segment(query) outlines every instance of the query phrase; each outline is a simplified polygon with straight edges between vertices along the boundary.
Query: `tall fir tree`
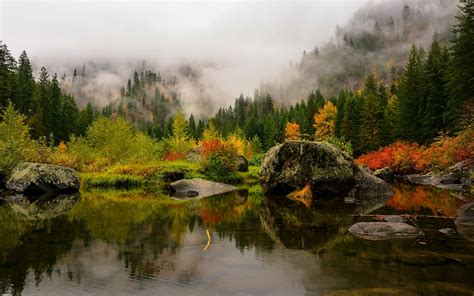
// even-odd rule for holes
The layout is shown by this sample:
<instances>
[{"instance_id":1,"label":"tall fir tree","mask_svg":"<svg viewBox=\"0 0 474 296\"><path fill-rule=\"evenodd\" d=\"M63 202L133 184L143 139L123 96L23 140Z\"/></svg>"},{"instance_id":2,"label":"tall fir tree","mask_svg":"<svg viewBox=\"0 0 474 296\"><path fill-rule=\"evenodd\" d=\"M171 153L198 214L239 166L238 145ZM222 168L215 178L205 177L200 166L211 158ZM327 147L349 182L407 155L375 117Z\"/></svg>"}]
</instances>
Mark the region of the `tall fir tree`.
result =
<instances>
[{"instance_id":1,"label":"tall fir tree","mask_svg":"<svg viewBox=\"0 0 474 296\"><path fill-rule=\"evenodd\" d=\"M32 71L32 67L29 58L24 50L19 57L18 74L18 87L19 85L18 93L18 97L15 104L20 112L26 115L32 115L34 106L33 98L34 88L35 84Z\"/></svg>"},{"instance_id":2,"label":"tall fir tree","mask_svg":"<svg viewBox=\"0 0 474 296\"><path fill-rule=\"evenodd\" d=\"M460 6L461 14L457 17L458 23L453 29L455 36L451 50L451 59L449 67L449 78L448 87L450 92L450 96L447 102L447 110L446 115L449 126L452 130L459 130L463 124L467 124L472 125L474 109L474 31L474 0L460 0L461 4ZM463 114L466 116L459 116Z\"/></svg>"},{"instance_id":3,"label":"tall fir tree","mask_svg":"<svg viewBox=\"0 0 474 296\"><path fill-rule=\"evenodd\" d=\"M423 75L423 67L420 53L418 48L413 44L410 52L409 59L402 76L400 80L398 98L399 96L399 105L400 109L398 123L403 139L410 141L419 141L420 137L420 121L418 117L418 111L424 96Z\"/></svg>"}]
</instances>

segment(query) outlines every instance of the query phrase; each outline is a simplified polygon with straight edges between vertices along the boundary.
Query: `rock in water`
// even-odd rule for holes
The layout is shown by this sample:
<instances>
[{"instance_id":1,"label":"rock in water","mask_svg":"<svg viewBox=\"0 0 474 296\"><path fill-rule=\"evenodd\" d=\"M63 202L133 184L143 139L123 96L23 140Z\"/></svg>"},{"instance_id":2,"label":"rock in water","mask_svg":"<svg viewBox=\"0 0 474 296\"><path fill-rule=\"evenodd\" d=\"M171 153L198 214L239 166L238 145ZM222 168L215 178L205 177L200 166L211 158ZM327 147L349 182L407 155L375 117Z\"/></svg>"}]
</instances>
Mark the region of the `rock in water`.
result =
<instances>
[{"instance_id":1,"label":"rock in water","mask_svg":"<svg viewBox=\"0 0 474 296\"><path fill-rule=\"evenodd\" d=\"M9 179L5 185L8 189L27 194L34 194L39 195L44 193L53 191L60 192L75 192L79 190L80 186L80 179L75 170L68 168L55 165L23 162L17 165L13 170Z\"/></svg>"},{"instance_id":2,"label":"rock in water","mask_svg":"<svg viewBox=\"0 0 474 296\"><path fill-rule=\"evenodd\" d=\"M239 172L248 172L248 160L243 156L238 156L237 159L235 167L235 170Z\"/></svg>"},{"instance_id":3,"label":"rock in water","mask_svg":"<svg viewBox=\"0 0 474 296\"><path fill-rule=\"evenodd\" d=\"M469 240L474 241L474 202L466 204L460 208L459 208L457 212L457 216L454 222L456 226L457 231L465 238Z\"/></svg>"},{"instance_id":4,"label":"rock in water","mask_svg":"<svg viewBox=\"0 0 474 296\"><path fill-rule=\"evenodd\" d=\"M328 196L353 197L360 200L383 196L388 198L391 194L391 188L389 184L364 171L353 162L352 158L332 145L327 143L307 141L288 141L270 149L265 155L262 161L260 179L265 195L286 195L309 184L315 196Z\"/></svg>"},{"instance_id":5,"label":"rock in water","mask_svg":"<svg viewBox=\"0 0 474 296\"><path fill-rule=\"evenodd\" d=\"M209 181L198 178L193 179L185 179L181 180L171 183L171 187L175 190L174 197L181 198L191 198L198 199L215 195L222 194L238 190L238 188L234 186L226 184ZM194 193L190 196L190 192Z\"/></svg>"},{"instance_id":6,"label":"rock in water","mask_svg":"<svg viewBox=\"0 0 474 296\"><path fill-rule=\"evenodd\" d=\"M374 240L401 239L414 238L424 235L422 231L408 224L401 222L360 222L353 225L349 228L349 232L358 237L363 239Z\"/></svg>"},{"instance_id":7,"label":"rock in water","mask_svg":"<svg viewBox=\"0 0 474 296\"><path fill-rule=\"evenodd\" d=\"M392 181L394 178L394 172L389 167L385 167L377 170L372 174L375 176L386 181Z\"/></svg>"},{"instance_id":8,"label":"rock in water","mask_svg":"<svg viewBox=\"0 0 474 296\"><path fill-rule=\"evenodd\" d=\"M457 234L456 230L455 230L452 228L442 228L444 229L439 229L438 231L443 234L447 236L455 236Z\"/></svg>"}]
</instances>

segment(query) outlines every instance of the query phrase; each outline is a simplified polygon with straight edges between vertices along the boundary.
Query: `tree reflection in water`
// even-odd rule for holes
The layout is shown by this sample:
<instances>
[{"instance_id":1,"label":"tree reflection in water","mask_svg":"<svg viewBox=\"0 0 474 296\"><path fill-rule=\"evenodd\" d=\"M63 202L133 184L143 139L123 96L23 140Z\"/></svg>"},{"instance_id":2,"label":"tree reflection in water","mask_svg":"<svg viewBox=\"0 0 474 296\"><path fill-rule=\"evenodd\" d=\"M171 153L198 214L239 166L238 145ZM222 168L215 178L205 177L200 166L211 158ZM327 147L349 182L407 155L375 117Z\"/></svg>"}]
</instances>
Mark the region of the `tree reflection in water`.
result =
<instances>
[{"instance_id":1,"label":"tree reflection in water","mask_svg":"<svg viewBox=\"0 0 474 296\"><path fill-rule=\"evenodd\" d=\"M0 292L13 294L26 293L59 294L70 291L91 294L98 292L120 294L148 291L178 294L184 287L195 289L195 294L219 291L240 291L244 294L258 294L258 292L300 294L352 287L370 287L376 283L389 286L396 276L398 285L407 285L415 279L441 281L449 267L449 279L466 284L473 265L453 265L431 268L428 276L417 266L407 266L400 263L397 256L412 250L433 250L440 252L474 254L474 250L459 240L447 245L444 240L442 244L414 245L410 243L371 243L355 239L345 231L354 221L353 213L377 207L384 199L370 204L341 206L341 201L333 200L319 202L311 209L287 199L277 200L263 198L259 190L251 188L250 193L245 191L193 201L180 201L141 192L97 191L83 193L80 201L68 212L61 216L47 215L40 210L26 211L13 207L0 207ZM388 206L402 210L427 209L449 215L458 205L457 201L442 201L452 197L439 194L435 196L425 193L421 189L396 185ZM48 208L47 213L60 213L59 209ZM396 267L403 271L399 276ZM43 218L35 220L30 217Z\"/></svg>"}]
</instances>

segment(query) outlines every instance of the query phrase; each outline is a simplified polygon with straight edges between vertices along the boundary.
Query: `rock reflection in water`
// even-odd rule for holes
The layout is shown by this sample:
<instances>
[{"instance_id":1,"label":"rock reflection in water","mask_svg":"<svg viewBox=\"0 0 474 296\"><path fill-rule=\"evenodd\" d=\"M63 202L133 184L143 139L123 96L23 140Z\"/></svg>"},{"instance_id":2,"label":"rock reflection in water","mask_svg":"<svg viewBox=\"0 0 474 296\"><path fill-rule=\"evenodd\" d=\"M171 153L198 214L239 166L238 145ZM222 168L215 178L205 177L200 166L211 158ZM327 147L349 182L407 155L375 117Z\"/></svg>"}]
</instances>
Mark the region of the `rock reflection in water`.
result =
<instances>
[{"instance_id":1,"label":"rock reflection in water","mask_svg":"<svg viewBox=\"0 0 474 296\"><path fill-rule=\"evenodd\" d=\"M264 198L261 205L260 214L260 220L263 227L269 236L276 242L290 249L300 249L319 250L343 237L346 230L354 220L351 214L352 205L342 206L338 202L330 201L320 202L316 207L308 209L301 205L292 205L283 200L277 201L274 199Z\"/></svg>"}]
</instances>

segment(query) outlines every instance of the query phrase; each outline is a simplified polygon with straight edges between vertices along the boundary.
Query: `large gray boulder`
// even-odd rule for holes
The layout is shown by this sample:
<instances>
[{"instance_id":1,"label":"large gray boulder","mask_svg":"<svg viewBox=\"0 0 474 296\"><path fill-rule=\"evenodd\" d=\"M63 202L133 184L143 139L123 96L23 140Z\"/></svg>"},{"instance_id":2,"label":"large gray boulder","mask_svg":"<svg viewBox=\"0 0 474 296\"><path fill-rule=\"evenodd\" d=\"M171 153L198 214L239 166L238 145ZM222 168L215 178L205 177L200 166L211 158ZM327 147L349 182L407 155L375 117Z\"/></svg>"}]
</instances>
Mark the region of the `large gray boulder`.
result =
<instances>
[{"instance_id":1,"label":"large gray boulder","mask_svg":"<svg viewBox=\"0 0 474 296\"><path fill-rule=\"evenodd\" d=\"M335 196L345 197L350 196L360 201L374 198L387 197L391 196L391 186L382 180L366 172L354 163L352 158L331 144L321 142L305 141L288 141L271 149L265 154L261 165L260 182L266 195L286 195L309 184L314 197Z\"/></svg>"},{"instance_id":2,"label":"large gray boulder","mask_svg":"<svg viewBox=\"0 0 474 296\"><path fill-rule=\"evenodd\" d=\"M376 240L399 239L416 238L423 235L423 232L417 228L406 223L400 222L360 222L351 226L348 231L354 235L360 238L370 240Z\"/></svg>"},{"instance_id":3,"label":"large gray boulder","mask_svg":"<svg viewBox=\"0 0 474 296\"><path fill-rule=\"evenodd\" d=\"M198 178L193 179L185 179L181 180L171 183L171 186L175 192L172 197L179 198L189 198L198 199L215 195L222 194L238 190L238 188L234 186L226 184L209 181Z\"/></svg>"},{"instance_id":4,"label":"large gray boulder","mask_svg":"<svg viewBox=\"0 0 474 296\"><path fill-rule=\"evenodd\" d=\"M14 191L27 194L33 194L40 195L49 192L74 192L79 190L80 186L80 179L76 171L70 168L47 164L33 163L25 162L17 165L13 170L9 179L6 184L7 188Z\"/></svg>"}]
</instances>

